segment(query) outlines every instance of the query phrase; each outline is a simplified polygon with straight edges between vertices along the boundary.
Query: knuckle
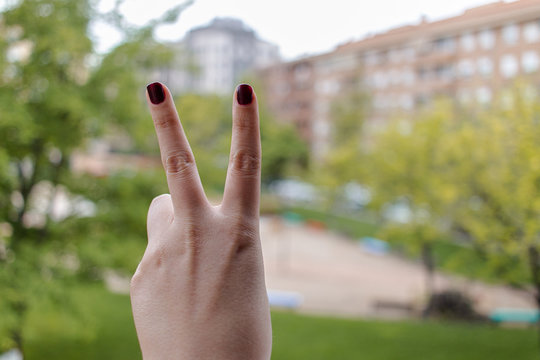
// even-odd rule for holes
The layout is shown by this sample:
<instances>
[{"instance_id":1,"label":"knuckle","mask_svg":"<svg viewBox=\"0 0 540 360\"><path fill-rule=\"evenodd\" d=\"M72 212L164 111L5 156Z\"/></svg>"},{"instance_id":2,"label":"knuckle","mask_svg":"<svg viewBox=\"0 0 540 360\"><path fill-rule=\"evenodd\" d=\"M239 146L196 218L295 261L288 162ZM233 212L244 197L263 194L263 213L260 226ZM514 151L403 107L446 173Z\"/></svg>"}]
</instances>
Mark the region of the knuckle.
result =
<instances>
[{"instance_id":1,"label":"knuckle","mask_svg":"<svg viewBox=\"0 0 540 360\"><path fill-rule=\"evenodd\" d=\"M166 260L166 253L163 249L157 248L147 248L135 272L130 281L130 293L133 294L143 292L148 289L149 284L155 281L156 277L161 273L165 267Z\"/></svg>"},{"instance_id":2,"label":"knuckle","mask_svg":"<svg viewBox=\"0 0 540 360\"><path fill-rule=\"evenodd\" d=\"M132 277L130 281L130 292L133 293L135 292L141 287L142 277L140 269L140 265Z\"/></svg>"},{"instance_id":3,"label":"knuckle","mask_svg":"<svg viewBox=\"0 0 540 360\"><path fill-rule=\"evenodd\" d=\"M178 126L178 120L176 115L171 113L165 113L159 115L154 118L154 123L156 128L159 129L167 129L173 127Z\"/></svg>"},{"instance_id":4,"label":"knuckle","mask_svg":"<svg viewBox=\"0 0 540 360\"><path fill-rule=\"evenodd\" d=\"M165 169L168 174L177 175L187 175L192 169L194 165L194 159L192 154L188 151L182 150L172 152L165 157L164 164Z\"/></svg>"},{"instance_id":5,"label":"knuckle","mask_svg":"<svg viewBox=\"0 0 540 360\"><path fill-rule=\"evenodd\" d=\"M162 267L166 259L165 260L166 254L167 253L160 248L155 249L147 252L147 253L144 260L146 267L153 269L158 269Z\"/></svg>"},{"instance_id":6,"label":"knuckle","mask_svg":"<svg viewBox=\"0 0 540 360\"><path fill-rule=\"evenodd\" d=\"M160 244L159 245L149 246L146 250L140 263L139 269L143 274L158 269L163 266L167 259L168 253L167 249L164 245Z\"/></svg>"},{"instance_id":7,"label":"knuckle","mask_svg":"<svg viewBox=\"0 0 540 360\"><path fill-rule=\"evenodd\" d=\"M258 125L257 121L255 121L254 116L250 113L242 113L241 115L236 118L234 124L238 131L252 130L256 129Z\"/></svg>"},{"instance_id":8,"label":"knuckle","mask_svg":"<svg viewBox=\"0 0 540 360\"><path fill-rule=\"evenodd\" d=\"M233 154L231 161L232 163L232 169L238 173L244 176L251 177L257 176L259 172L261 162L260 157L256 153L249 151L244 150L240 150Z\"/></svg>"}]
</instances>

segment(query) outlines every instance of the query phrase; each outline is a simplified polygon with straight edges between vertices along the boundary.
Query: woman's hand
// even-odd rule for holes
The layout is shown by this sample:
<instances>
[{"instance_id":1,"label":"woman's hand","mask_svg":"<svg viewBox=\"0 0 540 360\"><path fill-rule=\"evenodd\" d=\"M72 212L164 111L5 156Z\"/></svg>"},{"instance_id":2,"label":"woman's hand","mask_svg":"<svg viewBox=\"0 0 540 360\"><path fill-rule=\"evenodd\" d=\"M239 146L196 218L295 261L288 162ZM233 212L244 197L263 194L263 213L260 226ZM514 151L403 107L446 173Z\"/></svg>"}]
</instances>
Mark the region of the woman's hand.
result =
<instances>
[{"instance_id":1,"label":"woman's hand","mask_svg":"<svg viewBox=\"0 0 540 360\"><path fill-rule=\"evenodd\" d=\"M136 328L144 359L269 359L271 351L271 323L265 284L259 232L259 210L261 153L258 112L256 97L250 85L240 85L236 90L233 102L233 122L231 152L222 205L214 206L209 203L204 193L191 149L184 133L170 93L166 87L158 83L148 85L147 96L159 143L162 160L166 173L170 194L159 196L152 201L148 213L148 246L131 282L131 299Z\"/></svg>"}]
</instances>

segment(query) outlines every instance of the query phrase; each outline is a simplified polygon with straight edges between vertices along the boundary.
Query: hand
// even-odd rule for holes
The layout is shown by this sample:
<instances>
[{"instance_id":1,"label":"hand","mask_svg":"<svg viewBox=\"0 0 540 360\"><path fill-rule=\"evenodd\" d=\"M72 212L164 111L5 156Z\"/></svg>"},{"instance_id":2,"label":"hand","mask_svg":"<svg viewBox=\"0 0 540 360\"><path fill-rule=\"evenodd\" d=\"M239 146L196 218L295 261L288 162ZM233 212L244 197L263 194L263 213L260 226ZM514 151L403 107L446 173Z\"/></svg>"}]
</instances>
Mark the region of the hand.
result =
<instances>
[{"instance_id":1,"label":"hand","mask_svg":"<svg viewBox=\"0 0 540 360\"><path fill-rule=\"evenodd\" d=\"M165 169L170 194L158 196L151 203L147 218L148 241L147 249L131 281L131 299L135 324L144 359L269 359L271 351L271 326L269 308L265 285L259 230L259 210L261 153L257 101L250 85L240 85L235 93L233 104L233 125L230 159L222 205L214 206L209 203L204 193L193 156L168 89L157 82L148 86L147 98L157 134L163 165Z\"/></svg>"}]
</instances>

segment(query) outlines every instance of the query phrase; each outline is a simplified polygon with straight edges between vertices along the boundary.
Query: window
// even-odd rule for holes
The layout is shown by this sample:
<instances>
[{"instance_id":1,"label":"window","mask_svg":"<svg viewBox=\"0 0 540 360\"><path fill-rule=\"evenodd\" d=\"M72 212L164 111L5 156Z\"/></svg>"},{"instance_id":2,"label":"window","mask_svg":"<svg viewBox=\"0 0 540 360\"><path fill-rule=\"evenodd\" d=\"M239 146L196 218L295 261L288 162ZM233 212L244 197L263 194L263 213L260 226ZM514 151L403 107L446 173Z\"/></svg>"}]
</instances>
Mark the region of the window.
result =
<instances>
[{"instance_id":1,"label":"window","mask_svg":"<svg viewBox=\"0 0 540 360\"><path fill-rule=\"evenodd\" d=\"M527 73L536 72L539 68L540 63L540 59L536 51L526 51L522 56L522 63L523 71Z\"/></svg>"},{"instance_id":2,"label":"window","mask_svg":"<svg viewBox=\"0 0 540 360\"><path fill-rule=\"evenodd\" d=\"M415 49L411 47L407 48L405 48L402 50L402 54L404 61L413 61L415 57Z\"/></svg>"},{"instance_id":3,"label":"window","mask_svg":"<svg viewBox=\"0 0 540 360\"><path fill-rule=\"evenodd\" d=\"M484 50L488 50L493 48L495 43L495 36L493 30L489 29L486 29L481 31L478 35L478 39L481 46Z\"/></svg>"},{"instance_id":4,"label":"window","mask_svg":"<svg viewBox=\"0 0 540 360\"><path fill-rule=\"evenodd\" d=\"M466 103L470 102L471 98L471 93L468 89L464 88L460 89L459 89L457 93L458 100L462 103Z\"/></svg>"},{"instance_id":5,"label":"window","mask_svg":"<svg viewBox=\"0 0 540 360\"><path fill-rule=\"evenodd\" d=\"M524 37L527 42L532 43L540 41L540 21L535 21L533 22L528 23L524 26L523 33Z\"/></svg>"},{"instance_id":6,"label":"window","mask_svg":"<svg viewBox=\"0 0 540 360\"><path fill-rule=\"evenodd\" d=\"M490 88L483 86L485 87L481 87L476 90L476 97L478 102L481 103L488 103L492 98L492 92Z\"/></svg>"},{"instance_id":7,"label":"window","mask_svg":"<svg viewBox=\"0 0 540 360\"><path fill-rule=\"evenodd\" d=\"M414 100L411 94L402 94L399 98L399 106L403 109L407 110L411 110L414 106Z\"/></svg>"},{"instance_id":8,"label":"window","mask_svg":"<svg viewBox=\"0 0 540 360\"><path fill-rule=\"evenodd\" d=\"M474 50L476 46L475 39L472 33L466 33L461 36L461 46L465 51L469 52Z\"/></svg>"},{"instance_id":9,"label":"window","mask_svg":"<svg viewBox=\"0 0 540 360\"><path fill-rule=\"evenodd\" d=\"M439 65L435 68L435 72L437 76L440 80L444 80L447 81L452 80L453 76L453 69L451 65L449 64L441 64L443 65Z\"/></svg>"},{"instance_id":10,"label":"window","mask_svg":"<svg viewBox=\"0 0 540 360\"><path fill-rule=\"evenodd\" d=\"M454 39L446 37L444 38L439 38L434 41L434 47L437 51L446 52L450 52L454 51L455 47L455 44Z\"/></svg>"},{"instance_id":11,"label":"window","mask_svg":"<svg viewBox=\"0 0 540 360\"><path fill-rule=\"evenodd\" d=\"M488 76L492 74L493 70L493 63L491 59L487 57L482 57L477 60L477 66L479 74L483 75L484 76Z\"/></svg>"},{"instance_id":12,"label":"window","mask_svg":"<svg viewBox=\"0 0 540 360\"><path fill-rule=\"evenodd\" d=\"M400 49L394 49L390 50L388 55L390 62L395 63L400 62L402 58Z\"/></svg>"},{"instance_id":13,"label":"window","mask_svg":"<svg viewBox=\"0 0 540 360\"><path fill-rule=\"evenodd\" d=\"M384 95L376 95L374 98L373 104L375 108L380 110L387 109L390 107L391 101L389 97Z\"/></svg>"},{"instance_id":14,"label":"window","mask_svg":"<svg viewBox=\"0 0 540 360\"><path fill-rule=\"evenodd\" d=\"M305 64L298 64L293 68L294 79L299 82L303 82L309 80L311 73L309 66Z\"/></svg>"},{"instance_id":15,"label":"window","mask_svg":"<svg viewBox=\"0 0 540 360\"><path fill-rule=\"evenodd\" d=\"M424 67L422 67L417 70L417 75L420 80L429 80L431 77L431 72L428 68Z\"/></svg>"},{"instance_id":16,"label":"window","mask_svg":"<svg viewBox=\"0 0 540 360\"><path fill-rule=\"evenodd\" d=\"M422 106L426 104L430 101L430 96L426 94L420 94L415 97L415 102L418 106Z\"/></svg>"},{"instance_id":17,"label":"window","mask_svg":"<svg viewBox=\"0 0 540 360\"><path fill-rule=\"evenodd\" d=\"M473 76L475 71L475 65L473 61L469 60L461 60L459 63L458 67L459 73L462 77L467 78Z\"/></svg>"},{"instance_id":18,"label":"window","mask_svg":"<svg viewBox=\"0 0 540 360\"><path fill-rule=\"evenodd\" d=\"M375 87L380 89L385 88L388 84L388 80L386 74L383 72L377 72L373 74L373 83Z\"/></svg>"},{"instance_id":19,"label":"window","mask_svg":"<svg viewBox=\"0 0 540 360\"><path fill-rule=\"evenodd\" d=\"M365 55L365 64L370 66L377 65L379 62L378 54L375 52L367 52Z\"/></svg>"},{"instance_id":20,"label":"window","mask_svg":"<svg viewBox=\"0 0 540 360\"><path fill-rule=\"evenodd\" d=\"M504 77L508 78L512 77L516 75L519 69L519 65L514 55L506 55L501 58L500 63L500 69L501 73Z\"/></svg>"},{"instance_id":21,"label":"window","mask_svg":"<svg viewBox=\"0 0 540 360\"><path fill-rule=\"evenodd\" d=\"M399 85L401 80L401 74L399 70L393 69L388 72L388 79L390 84L393 85Z\"/></svg>"},{"instance_id":22,"label":"window","mask_svg":"<svg viewBox=\"0 0 540 360\"><path fill-rule=\"evenodd\" d=\"M504 40L507 45L514 45L518 42L519 38L519 26L515 24L508 24L502 28L502 36Z\"/></svg>"},{"instance_id":23,"label":"window","mask_svg":"<svg viewBox=\"0 0 540 360\"><path fill-rule=\"evenodd\" d=\"M325 81L321 81L317 82L316 87L315 85L317 92L318 92L322 94L334 94L338 92L340 87L338 82L334 80L323 80Z\"/></svg>"},{"instance_id":24,"label":"window","mask_svg":"<svg viewBox=\"0 0 540 360\"><path fill-rule=\"evenodd\" d=\"M407 69L402 72L402 83L409 86L414 84L415 80L415 74L411 69Z\"/></svg>"}]
</instances>

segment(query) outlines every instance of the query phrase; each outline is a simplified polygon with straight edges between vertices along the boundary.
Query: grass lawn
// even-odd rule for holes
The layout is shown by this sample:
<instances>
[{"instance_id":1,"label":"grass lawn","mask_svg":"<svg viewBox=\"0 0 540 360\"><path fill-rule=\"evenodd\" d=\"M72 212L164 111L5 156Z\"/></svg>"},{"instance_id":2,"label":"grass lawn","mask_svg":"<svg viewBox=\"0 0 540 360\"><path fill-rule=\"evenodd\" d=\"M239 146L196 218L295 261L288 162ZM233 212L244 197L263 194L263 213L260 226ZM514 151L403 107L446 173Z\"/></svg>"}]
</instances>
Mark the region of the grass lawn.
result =
<instances>
[{"instance_id":1,"label":"grass lawn","mask_svg":"<svg viewBox=\"0 0 540 360\"><path fill-rule=\"evenodd\" d=\"M274 336L273 359L309 359L313 360L326 359L407 360L445 360L516 359L525 360L539 359L535 332L531 330L513 330L471 325L413 321L399 322L350 320L294 315L283 313L273 313Z\"/></svg>"},{"instance_id":2,"label":"grass lawn","mask_svg":"<svg viewBox=\"0 0 540 360\"><path fill-rule=\"evenodd\" d=\"M375 236L379 229L379 226L371 221L338 215L313 209L302 208L298 207L294 207L286 210L298 215L305 220L315 220L324 223L328 228L342 233L353 238L360 238L366 236Z\"/></svg>"},{"instance_id":3,"label":"grass lawn","mask_svg":"<svg viewBox=\"0 0 540 360\"><path fill-rule=\"evenodd\" d=\"M285 312L273 312L274 347L272 359L315 359L420 360L477 360L481 359L500 360L514 359L525 360L538 358L535 330L529 329L520 330L502 329L494 327L412 321L400 322L391 322L339 319L299 315ZM26 359L78 359L82 360L99 359L131 360L141 358L132 321L128 296L110 294L98 285L75 288L72 292L74 299L85 311L76 322L65 315L66 311L54 311L45 305L31 313L25 330L26 340Z\"/></svg>"}]
</instances>

